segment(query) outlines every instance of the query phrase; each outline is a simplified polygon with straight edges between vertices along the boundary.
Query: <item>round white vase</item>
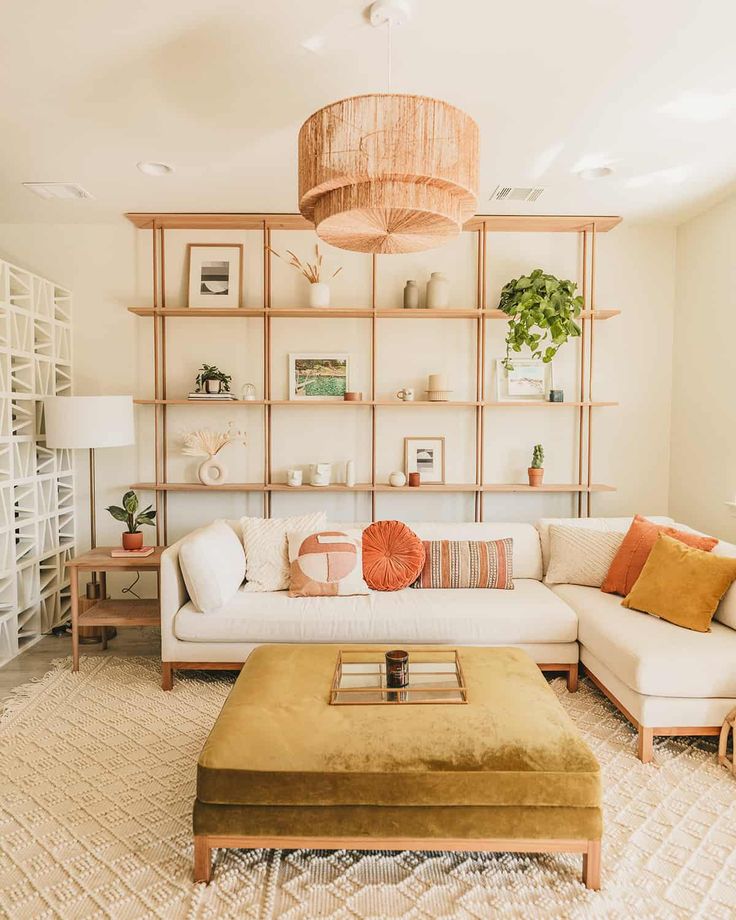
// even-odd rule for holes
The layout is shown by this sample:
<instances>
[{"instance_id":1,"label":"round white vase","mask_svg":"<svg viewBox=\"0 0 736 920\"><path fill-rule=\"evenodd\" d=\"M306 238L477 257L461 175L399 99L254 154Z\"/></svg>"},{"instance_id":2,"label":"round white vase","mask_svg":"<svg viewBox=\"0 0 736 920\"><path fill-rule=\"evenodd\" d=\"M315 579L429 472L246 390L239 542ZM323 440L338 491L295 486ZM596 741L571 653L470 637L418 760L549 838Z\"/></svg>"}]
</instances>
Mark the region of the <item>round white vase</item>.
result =
<instances>
[{"instance_id":1,"label":"round white vase","mask_svg":"<svg viewBox=\"0 0 736 920\"><path fill-rule=\"evenodd\" d=\"M330 303L330 286L325 282L310 283L309 292L309 306L313 308L320 308L329 307Z\"/></svg>"},{"instance_id":2,"label":"round white vase","mask_svg":"<svg viewBox=\"0 0 736 920\"><path fill-rule=\"evenodd\" d=\"M198 469L198 475L201 482L207 486L212 486L220 484L226 481L227 475L227 467L218 459L214 457L210 457L201 464Z\"/></svg>"},{"instance_id":3,"label":"round white vase","mask_svg":"<svg viewBox=\"0 0 736 920\"><path fill-rule=\"evenodd\" d=\"M389 484L393 487L403 487L406 483L406 477L404 473L400 471L395 471L390 474L389 479Z\"/></svg>"},{"instance_id":4,"label":"round white vase","mask_svg":"<svg viewBox=\"0 0 736 920\"><path fill-rule=\"evenodd\" d=\"M426 303L428 309L446 309L449 305L449 281L446 275L440 272L432 272L427 287L427 296Z\"/></svg>"}]
</instances>

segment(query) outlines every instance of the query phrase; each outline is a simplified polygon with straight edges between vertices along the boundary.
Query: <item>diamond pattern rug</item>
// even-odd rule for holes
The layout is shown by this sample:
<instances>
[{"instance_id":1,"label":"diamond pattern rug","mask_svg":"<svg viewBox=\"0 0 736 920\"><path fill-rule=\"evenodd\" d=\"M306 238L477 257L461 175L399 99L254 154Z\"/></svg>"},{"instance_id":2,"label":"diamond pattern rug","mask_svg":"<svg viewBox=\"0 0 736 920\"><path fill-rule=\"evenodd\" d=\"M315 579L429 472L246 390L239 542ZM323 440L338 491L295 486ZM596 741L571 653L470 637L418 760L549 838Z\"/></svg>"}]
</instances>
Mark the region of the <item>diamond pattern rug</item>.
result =
<instances>
[{"instance_id":1,"label":"diamond pattern rug","mask_svg":"<svg viewBox=\"0 0 736 920\"><path fill-rule=\"evenodd\" d=\"M191 880L192 848L190 820L197 755L233 681L197 673L178 677L172 694L160 691L158 662L146 659L86 658L74 676L66 659L44 677L15 691L0 722L0 917L16 920L88 920L92 918L186 920L217 918L308 920L488 920L492 918L695 918L736 917L736 781L716 763L713 743L675 738L656 742L655 763L644 766L636 759L634 732L595 689L583 680L578 694L568 694L561 679L551 685L602 764L606 808L602 892L588 892L580 882L580 857L564 856L276 851L218 851L212 885L195 885Z\"/></svg>"}]
</instances>

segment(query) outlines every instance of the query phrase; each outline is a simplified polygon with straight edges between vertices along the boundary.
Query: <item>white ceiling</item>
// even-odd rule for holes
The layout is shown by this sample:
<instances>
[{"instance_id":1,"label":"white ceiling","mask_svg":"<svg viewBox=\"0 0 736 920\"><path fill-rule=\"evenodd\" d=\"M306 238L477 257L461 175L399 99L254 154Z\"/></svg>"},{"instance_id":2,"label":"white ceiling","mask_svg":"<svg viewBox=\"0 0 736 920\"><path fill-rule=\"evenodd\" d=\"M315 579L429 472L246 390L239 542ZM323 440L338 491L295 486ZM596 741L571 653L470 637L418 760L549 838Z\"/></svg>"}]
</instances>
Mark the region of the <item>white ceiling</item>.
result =
<instances>
[{"instance_id":1,"label":"white ceiling","mask_svg":"<svg viewBox=\"0 0 736 920\"><path fill-rule=\"evenodd\" d=\"M339 97L386 88L386 35L367 26L360 0L33 0L5 2L0 13L0 221L104 221L129 210L296 211L296 139L299 125L316 108ZM393 90L439 96L465 109L480 123L482 155L479 213L618 213L629 219L679 221L726 195L736 181L736 4L731 0L413 0L414 20L394 34ZM22 181L75 180L95 196L95 201L42 201L20 186ZM534 205L489 204L488 199L496 184L543 184L547 190ZM576 167L604 162L616 168L613 177L584 183L572 173ZM161 160L175 165L176 174L158 179L137 172L139 160ZM323 46L316 54L302 45L310 39Z\"/></svg>"}]
</instances>

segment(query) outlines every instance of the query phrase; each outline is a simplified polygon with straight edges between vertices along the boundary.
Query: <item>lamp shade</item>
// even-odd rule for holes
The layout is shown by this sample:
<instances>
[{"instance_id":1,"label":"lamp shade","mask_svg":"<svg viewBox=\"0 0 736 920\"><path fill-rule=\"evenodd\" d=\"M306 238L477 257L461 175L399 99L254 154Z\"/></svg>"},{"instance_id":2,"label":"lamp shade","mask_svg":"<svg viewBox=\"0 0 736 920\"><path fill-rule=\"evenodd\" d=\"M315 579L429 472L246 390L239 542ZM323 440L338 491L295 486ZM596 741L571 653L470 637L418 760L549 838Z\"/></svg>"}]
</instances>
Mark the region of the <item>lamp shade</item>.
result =
<instances>
[{"instance_id":1,"label":"lamp shade","mask_svg":"<svg viewBox=\"0 0 736 920\"><path fill-rule=\"evenodd\" d=\"M133 400L131 396L66 396L62 397L49 397L44 399L46 447L71 449L117 447L135 444Z\"/></svg>"}]
</instances>

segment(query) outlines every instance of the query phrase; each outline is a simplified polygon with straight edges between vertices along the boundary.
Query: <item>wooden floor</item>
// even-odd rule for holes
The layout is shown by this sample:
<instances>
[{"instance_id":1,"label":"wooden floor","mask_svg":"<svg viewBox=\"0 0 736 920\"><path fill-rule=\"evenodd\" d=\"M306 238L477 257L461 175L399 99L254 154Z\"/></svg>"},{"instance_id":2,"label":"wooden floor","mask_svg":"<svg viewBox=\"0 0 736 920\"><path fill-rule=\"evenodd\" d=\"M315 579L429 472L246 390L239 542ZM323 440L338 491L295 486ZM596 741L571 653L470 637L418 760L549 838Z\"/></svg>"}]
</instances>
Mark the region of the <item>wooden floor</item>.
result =
<instances>
[{"instance_id":1,"label":"wooden floor","mask_svg":"<svg viewBox=\"0 0 736 920\"><path fill-rule=\"evenodd\" d=\"M7 697L13 688L45 674L51 668L53 659L71 656L71 636L58 637L51 635L45 637L4 666L0 667L0 701ZM92 655L148 656L160 658L160 631L155 628L134 628L118 629L118 635L108 642L108 649L102 652L100 644L83 645L79 648L81 656Z\"/></svg>"}]
</instances>

